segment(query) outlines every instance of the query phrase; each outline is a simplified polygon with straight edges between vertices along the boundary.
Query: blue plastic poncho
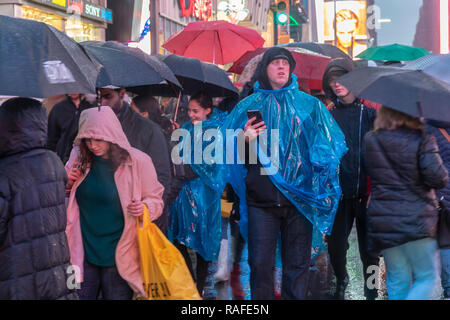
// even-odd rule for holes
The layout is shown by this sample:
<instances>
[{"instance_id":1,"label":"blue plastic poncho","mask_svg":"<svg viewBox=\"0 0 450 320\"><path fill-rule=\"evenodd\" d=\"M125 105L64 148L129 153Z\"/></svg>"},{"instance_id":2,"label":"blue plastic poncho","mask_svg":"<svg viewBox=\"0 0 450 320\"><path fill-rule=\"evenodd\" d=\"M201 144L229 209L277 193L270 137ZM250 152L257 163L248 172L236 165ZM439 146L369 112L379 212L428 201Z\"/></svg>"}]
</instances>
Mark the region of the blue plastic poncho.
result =
<instances>
[{"instance_id":1,"label":"blue plastic poncho","mask_svg":"<svg viewBox=\"0 0 450 320\"><path fill-rule=\"evenodd\" d=\"M184 183L177 198L170 208L171 212L171 222L169 232L171 239L175 239L179 242L196 251L207 261L217 260L220 248L221 232L221 195L225 186L224 171L219 161L215 161L216 156L221 157L223 143L221 135L215 135L219 130L227 114L213 107L213 113L208 119L194 126L190 121L184 124L182 128L188 132L189 136L184 136L180 143L183 162L189 164L193 170L199 177ZM212 159L207 155L212 155Z\"/></svg>"},{"instance_id":2,"label":"blue plastic poncho","mask_svg":"<svg viewBox=\"0 0 450 320\"><path fill-rule=\"evenodd\" d=\"M260 89L258 81L255 85L254 93L239 103L229 115L222 128L224 135L226 130L242 128L248 120L246 110L260 110L264 121L267 127L267 139L259 140L256 147L258 160L264 168L271 168L269 177L274 184L312 224L315 230L314 243L322 242L320 233L330 235L341 193L339 182L338 169L341 158L347 150L344 135L324 105L317 99L298 90L297 77L292 74L292 81L290 86L277 90L266 90ZM247 241L247 229L248 219L247 215L245 181L247 170L243 164L227 165L228 180L239 197L241 218L239 223L242 234ZM279 161L273 160L271 143L277 143L279 147L272 150L279 151ZM237 131L234 137L236 150L238 144ZM278 129L278 138L275 134L273 129ZM227 146L227 154L231 152L230 146ZM230 140L229 132L226 139ZM275 137L272 142L271 136Z\"/></svg>"}]
</instances>

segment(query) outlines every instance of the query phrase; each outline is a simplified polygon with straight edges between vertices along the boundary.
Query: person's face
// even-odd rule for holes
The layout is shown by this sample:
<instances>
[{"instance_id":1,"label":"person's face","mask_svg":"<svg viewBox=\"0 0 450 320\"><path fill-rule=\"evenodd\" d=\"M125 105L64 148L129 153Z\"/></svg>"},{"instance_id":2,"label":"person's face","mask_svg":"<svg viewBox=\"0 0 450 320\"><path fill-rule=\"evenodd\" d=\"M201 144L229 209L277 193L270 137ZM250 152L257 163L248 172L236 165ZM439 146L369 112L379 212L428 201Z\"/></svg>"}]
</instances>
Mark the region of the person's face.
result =
<instances>
[{"instance_id":1,"label":"person's face","mask_svg":"<svg viewBox=\"0 0 450 320\"><path fill-rule=\"evenodd\" d=\"M162 97L161 100L161 105L164 107L166 107L170 100L170 98L168 97Z\"/></svg>"},{"instance_id":2,"label":"person's face","mask_svg":"<svg viewBox=\"0 0 450 320\"><path fill-rule=\"evenodd\" d=\"M273 90L281 89L285 86L289 79L290 67L289 62L285 59L277 59L270 62L266 70L268 78Z\"/></svg>"},{"instance_id":3,"label":"person's face","mask_svg":"<svg viewBox=\"0 0 450 320\"><path fill-rule=\"evenodd\" d=\"M329 82L329 84L330 86L333 91L337 97L341 98L347 96L350 92L348 89L336 81L336 77Z\"/></svg>"},{"instance_id":4,"label":"person's face","mask_svg":"<svg viewBox=\"0 0 450 320\"><path fill-rule=\"evenodd\" d=\"M336 29L337 37L340 43L343 47L347 48L352 46L352 40L353 40L357 25L357 21L354 19L348 19L350 20L337 21L336 25Z\"/></svg>"},{"instance_id":5,"label":"person's face","mask_svg":"<svg viewBox=\"0 0 450 320\"><path fill-rule=\"evenodd\" d=\"M79 94L69 94L69 95L72 100L76 100L81 99L81 95Z\"/></svg>"},{"instance_id":6,"label":"person's face","mask_svg":"<svg viewBox=\"0 0 450 320\"><path fill-rule=\"evenodd\" d=\"M149 115L148 112L141 112L138 108L134 102L133 100L130 104L130 107L137 113L141 116L147 119L149 119Z\"/></svg>"},{"instance_id":7,"label":"person's face","mask_svg":"<svg viewBox=\"0 0 450 320\"><path fill-rule=\"evenodd\" d=\"M108 154L110 147L110 143L102 140L92 139L86 139L85 141L88 148L95 156L101 157L106 159L108 158Z\"/></svg>"},{"instance_id":8,"label":"person's face","mask_svg":"<svg viewBox=\"0 0 450 320\"><path fill-rule=\"evenodd\" d=\"M188 111L188 115L190 118L192 123L195 124L206 120L208 115L211 111L211 108L205 109L199 105L201 104L199 104L196 100L192 100L189 102Z\"/></svg>"},{"instance_id":9,"label":"person's face","mask_svg":"<svg viewBox=\"0 0 450 320\"><path fill-rule=\"evenodd\" d=\"M118 91L111 89L101 89L100 91L101 105L104 106L108 106L112 108L112 109L116 114L119 113L123 105L123 97L125 92L124 90Z\"/></svg>"}]
</instances>

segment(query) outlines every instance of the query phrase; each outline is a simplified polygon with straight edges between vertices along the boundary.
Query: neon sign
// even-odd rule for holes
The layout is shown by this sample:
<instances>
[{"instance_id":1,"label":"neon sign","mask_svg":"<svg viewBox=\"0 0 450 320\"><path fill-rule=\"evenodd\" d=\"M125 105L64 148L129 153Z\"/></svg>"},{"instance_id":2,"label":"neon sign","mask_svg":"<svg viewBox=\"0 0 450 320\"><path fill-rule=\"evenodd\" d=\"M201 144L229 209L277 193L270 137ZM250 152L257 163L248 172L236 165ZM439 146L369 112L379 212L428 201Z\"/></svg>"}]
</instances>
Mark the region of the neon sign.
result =
<instances>
[{"instance_id":1,"label":"neon sign","mask_svg":"<svg viewBox=\"0 0 450 320\"><path fill-rule=\"evenodd\" d=\"M198 19L202 20L207 21L211 18L212 14L212 0L179 0L180 7L181 9L182 17L190 17L192 16Z\"/></svg>"}]
</instances>

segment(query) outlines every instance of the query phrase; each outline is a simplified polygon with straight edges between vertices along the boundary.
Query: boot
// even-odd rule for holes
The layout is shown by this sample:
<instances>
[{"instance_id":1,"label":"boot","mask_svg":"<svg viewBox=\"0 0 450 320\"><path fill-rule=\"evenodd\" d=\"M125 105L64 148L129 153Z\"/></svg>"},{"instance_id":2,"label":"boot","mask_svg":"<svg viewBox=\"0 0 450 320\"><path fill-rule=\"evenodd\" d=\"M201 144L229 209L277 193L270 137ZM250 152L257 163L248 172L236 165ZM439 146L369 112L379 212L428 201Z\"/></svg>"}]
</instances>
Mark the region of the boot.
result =
<instances>
[{"instance_id":1,"label":"boot","mask_svg":"<svg viewBox=\"0 0 450 320\"><path fill-rule=\"evenodd\" d=\"M233 266L231 273L230 285L231 287L233 300L244 300L244 295L240 280L241 271L240 264L236 262Z\"/></svg>"},{"instance_id":2,"label":"boot","mask_svg":"<svg viewBox=\"0 0 450 320\"><path fill-rule=\"evenodd\" d=\"M349 282L349 278L347 274L344 279L342 281L338 280L337 282L336 289L334 296L335 299L338 300L345 300L345 291L347 287Z\"/></svg>"},{"instance_id":3,"label":"boot","mask_svg":"<svg viewBox=\"0 0 450 320\"><path fill-rule=\"evenodd\" d=\"M215 274L214 275L214 279L219 282L224 281L228 281L229 277L228 258L228 240L224 238L221 242L218 263L218 268Z\"/></svg>"}]
</instances>

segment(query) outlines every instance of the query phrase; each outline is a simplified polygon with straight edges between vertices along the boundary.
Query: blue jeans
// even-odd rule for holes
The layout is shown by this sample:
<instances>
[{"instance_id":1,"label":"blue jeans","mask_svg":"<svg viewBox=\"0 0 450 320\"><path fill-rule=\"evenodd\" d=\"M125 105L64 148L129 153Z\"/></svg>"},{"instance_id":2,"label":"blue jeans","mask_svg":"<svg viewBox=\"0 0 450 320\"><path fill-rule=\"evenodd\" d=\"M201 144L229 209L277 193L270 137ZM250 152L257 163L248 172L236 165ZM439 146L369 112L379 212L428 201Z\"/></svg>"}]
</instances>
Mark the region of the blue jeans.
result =
<instances>
[{"instance_id":1,"label":"blue jeans","mask_svg":"<svg viewBox=\"0 0 450 320\"><path fill-rule=\"evenodd\" d=\"M382 252L385 261L386 269L386 277L388 296L390 300L426 300L431 298L438 281L436 254L437 252L437 243L435 239L429 238L408 242L402 245L387 249Z\"/></svg>"},{"instance_id":2,"label":"blue jeans","mask_svg":"<svg viewBox=\"0 0 450 320\"><path fill-rule=\"evenodd\" d=\"M445 298L450 298L450 249L441 249L440 251L441 263L441 280L442 286L444 293Z\"/></svg>"},{"instance_id":3,"label":"blue jeans","mask_svg":"<svg viewBox=\"0 0 450 320\"><path fill-rule=\"evenodd\" d=\"M282 274L281 299L305 299L307 291L312 240L312 224L300 213L294 207L280 208L264 208L248 207L248 252L250 271L251 299L256 300L274 300L274 276L275 258L278 235L281 230Z\"/></svg>"},{"instance_id":4,"label":"blue jeans","mask_svg":"<svg viewBox=\"0 0 450 320\"><path fill-rule=\"evenodd\" d=\"M77 290L80 300L98 300L100 293L104 300L131 300L133 296L133 292L126 281L121 277L116 267L101 267L93 265L85 260L84 263L84 280L81 284L81 289Z\"/></svg>"}]
</instances>

